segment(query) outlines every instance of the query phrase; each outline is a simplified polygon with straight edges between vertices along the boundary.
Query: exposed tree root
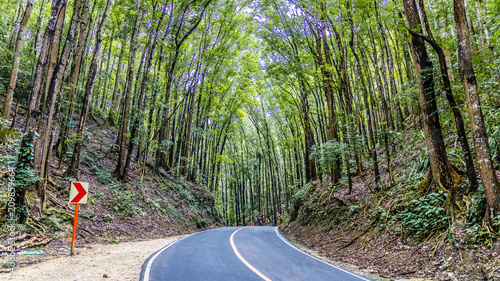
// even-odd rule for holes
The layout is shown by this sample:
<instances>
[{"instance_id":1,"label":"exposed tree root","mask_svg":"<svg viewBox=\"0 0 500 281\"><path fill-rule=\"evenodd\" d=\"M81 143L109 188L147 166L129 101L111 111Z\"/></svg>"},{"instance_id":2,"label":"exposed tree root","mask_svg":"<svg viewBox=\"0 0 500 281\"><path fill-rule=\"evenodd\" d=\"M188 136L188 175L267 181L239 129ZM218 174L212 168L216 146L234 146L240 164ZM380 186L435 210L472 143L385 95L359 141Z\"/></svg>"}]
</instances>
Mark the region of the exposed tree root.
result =
<instances>
[{"instance_id":1,"label":"exposed tree root","mask_svg":"<svg viewBox=\"0 0 500 281\"><path fill-rule=\"evenodd\" d=\"M38 235L45 235L45 233L46 231L44 226L36 219L32 217L28 219L27 224L29 226L33 229L35 230Z\"/></svg>"},{"instance_id":2,"label":"exposed tree root","mask_svg":"<svg viewBox=\"0 0 500 281\"><path fill-rule=\"evenodd\" d=\"M49 183L54 187L60 190L63 190L63 187L58 184L54 182L50 176L48 176L47 179L48 183Z\"/></svg>"},{"instance_id":3,"label":"exposed tree root","mask_svg":"<svg viewBox=\"0 0 500 281\"><path fill-rule=\"evenodd\" d=\"M50 201L58 206L64 211L70 211L70 208L66 205L61 204L56 196L54 196L51 192L47 192L47 197Z\"/></svg>"}]
</instances>

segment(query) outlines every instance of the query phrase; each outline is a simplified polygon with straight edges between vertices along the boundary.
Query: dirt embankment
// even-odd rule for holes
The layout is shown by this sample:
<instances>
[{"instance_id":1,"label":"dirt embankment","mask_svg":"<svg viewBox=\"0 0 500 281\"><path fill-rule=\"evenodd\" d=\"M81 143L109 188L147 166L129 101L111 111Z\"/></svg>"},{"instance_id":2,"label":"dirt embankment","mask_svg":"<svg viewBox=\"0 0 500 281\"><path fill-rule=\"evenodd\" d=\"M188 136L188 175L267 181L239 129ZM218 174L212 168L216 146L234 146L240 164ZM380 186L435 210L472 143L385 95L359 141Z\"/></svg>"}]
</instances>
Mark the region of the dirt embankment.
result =
<instances>
[{"instance_id":1,"label":"dirt embankment","mask_svg":"<svg viewBox=\"0 0 500 281\"><path fill-rule=\"evenodd\" d=\"M56 255L49 251L56 251L56 249L44 249L48 254L22 257L21 267L10 273L0 274L0 279L5 280L17 280L21 281L38 280L56 281L79 280L138 280L139 278L142 266L147 257L167 245L183 237L184 236L174 236L166 238L145 241L125 242L114 244L97 244L83 245L76 248L76 255L69 257L69 252L65 251ZM29 266L22 267L30 263L36 263Z\"/></svg>"},{"instance_id":2,"label":"dirt embankment","mask_svg":"<svg viewBox=\"0 0 500 281\"><path fill-rule=\"evenodd\" d=\"M358 182L350 195L347 189L341 189L333 193L331 199L319 200L328 196L321 196L328 193L318 187L312 191L302 207L297 220L280 230L292 240L315 252L320 256L334 261L354 265L356 269L363 273L382 277L386 280L441 280L466 281L485 280L500 281L500 241L485 245L467 246L465 242L456 239L451 244L449 233L436 231L430 233L422 242L408 235L403 235L399 232L391 232L382 228L383 224L376 224L368 218L369 212L349 216L347 215L358 204L372 200L366 198L370 192L364 184ZM326 210L330 211L318 214L317 210Z\"/></svg>"},{"instance_id":3,"label":"dirt embankment","mask_svg":"<svg viewBox=\"0 0 500 281\"><path fill-rule=\"evenodd\" d=\"M423 243L416 243L409 241L402 241L392 235L376 230L370 231L345 248L343 248L357 233L353 232L349 233L338 229L329 230L322 227L292 225L282 230L289 238L312 250L322 257L338 262L345 263L356 266L353 268L366 275L379 276L388 280L450 280L457 281L488 280L496 281L500 280L500 247L498 243L493 249L481 248L472 250L468 249L457 250L447 243L443 237L433 237Z\"/></svg>"}]
</instances>

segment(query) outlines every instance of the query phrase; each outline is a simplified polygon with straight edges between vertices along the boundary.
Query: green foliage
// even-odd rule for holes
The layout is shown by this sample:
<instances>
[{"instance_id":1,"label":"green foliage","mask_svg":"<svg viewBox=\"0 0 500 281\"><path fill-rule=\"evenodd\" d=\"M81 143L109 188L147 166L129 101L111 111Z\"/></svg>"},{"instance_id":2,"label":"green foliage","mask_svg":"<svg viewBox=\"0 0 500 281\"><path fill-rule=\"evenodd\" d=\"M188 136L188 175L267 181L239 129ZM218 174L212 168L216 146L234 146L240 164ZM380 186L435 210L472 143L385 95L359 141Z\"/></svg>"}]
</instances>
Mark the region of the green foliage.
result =
<instances>
[{"instance_id":1,"label":"green foliage","mask_svg":"<svg viewBox=\"0 0 500 281\"><path fill-rule=\"evenodd\" d=\"M422 239L434 231L445 228L448 224L448 217L446 214L446 210L444 206L448 195L447 193L440 191L439 192L431 193L424 197L412 200L406 203L406 209L396 214L395 219L403 224L403 230L408 234L412 235L417 239Z\"/></svg>"},{"instance_id":2,"label":"green foliage","mask_svg":"<svg viewBox=\"0 0 500 281\"><path fill-rule=\"evenodd\" d=\"M477 191L471 194L466 198L468 207L466 211L459 215L459 217L464 218L466 222L464 226L465 237L465 241L469 248L475 248L486 245L491 244L494 238L499 235L491 232L483 223L486 202L485 200L484 189L482 185L480 185ZM499 217L494 217L492 227L496 228Z\"/></svg>"},{"instance_id":3,"label":"green foliage","mask_svg":"<svg viewBox=\"0 0 500 281\"><path fill-rule=\"evenodd\" d=\"M137 194L128 190L124 190L120 188L111 188L111 192L114 199L112 205L110 206L112 210L117 214L123 216L133 217L137 216L141 217L145 214L142 209L136 202L139 198Z\"/></svg>"},{"instance_id":4,"label":"green foliage","mask_svg":"<svg viewBox=\"0 0 500 281\"><path fill-rule=\"evenodd\" d=\"M113 219L114 219L112 215L108 213L109 214L104 214L106 215L102 216L102 220L105 222L109 222L108 223L113 221Z\"/></svg>"},{"instance_id":5,"label":"green foliage","mask_svg":"<svg viewBox=\"0 0 500 281\"><path fill-rule=\"evenodd\" d=\"M49 227L52 231L61 231L65 229L66 228L62 225L60 223L55 217L51 216L46 219L44 224Z\"/></svg>"},{"instance_id":6,"label":"green foliage","mask_svg":"<svg viewBox=\"0 0 500 281\"><path fill-rule=\"evenodd\" d=\"M311 190L312 184L309 183L305 185L294 194L293 197L294 201L301 201L307 198L310 188Z\"/></svg>"},{"instance_id":7,"label":"green foliage","mask_svg":"<svg viewBox=\"0 0 500 281\"><path fill-rule=\"evenodd\" d=\"M326 142L312 147L311 158L315 160L319 163L321 171L325 174L329 174L332 168L335 167L337 161L342 159L342 157L349 155L349 148L347 144L342 142L338 142L337 140L330 140Z\"/></svg>"},{"instance_id":8,"label":"green foliage","mask_svg":"<svg viewBox=\"0 0 500 281\"><path fill-rule=\"evenodd\" d=\"M175 187L177 187L177 191L181 197L185 199L188 203L188 204L193 205L195 204L195 199L192 194L192 193L187 190L180 184L179 184Z\"/></svg>"},{"instance_id":9,"label":"green foliage","mask_svg":"<svg viewBox=\"0 0 500 281\"><path fill-rule=\"evenodd\" d=\"M92 192L92 199L95 204L97 202L104 199L105 197L105 195L99 190L95 190L97 191Z\"/></svg>"},{"instance_id":10,"label":"green foliage","mask_svg":"<svg viewBox=\"0 0 500 281\"><path fill-rule=\"evenodd\" d=\"M90 171L96 174L99 181L104 184L109 184L115 182L116 178L112 175L112 171L100 163L99 159L103 158L101 151L97 151L94 147L90 147L87 152L82 155L81 163L89 167Z\"/></svg>"},{"instance_id":11,"label":"green foliage","mask_svg":"<svg viewBox=\"0 0 500 281\"><path fill-rule=\"evenodd\" d=\"M495 217L494 216L492 226L495 228L499 228L500 226L500 215L499 215Z\"/></svg>"},{"instance_id":12,"label":"green foliage","mask_svg":"<svg viewBox=\"0 0 500 281\"><path fill-rule=\"evenodd\" d=\"M10 128L10 124L11 122L0 117L0 141L1 139L4 143L7 139L8 138L15 138L16 136L15 130L14 128Z\"/></svg>"}]
</instances>

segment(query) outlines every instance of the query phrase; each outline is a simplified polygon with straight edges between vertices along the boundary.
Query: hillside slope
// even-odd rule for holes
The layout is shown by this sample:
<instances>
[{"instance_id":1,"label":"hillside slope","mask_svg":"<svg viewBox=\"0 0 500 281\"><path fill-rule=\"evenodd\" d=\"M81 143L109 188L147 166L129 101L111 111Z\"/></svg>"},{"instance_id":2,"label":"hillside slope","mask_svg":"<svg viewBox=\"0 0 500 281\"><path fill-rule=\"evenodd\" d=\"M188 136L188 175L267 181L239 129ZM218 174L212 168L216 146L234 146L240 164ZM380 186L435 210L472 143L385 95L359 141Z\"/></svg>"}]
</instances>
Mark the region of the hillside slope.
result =
<instances>
[{"instance_id":1,"label":"hillside slope","mask_svg":"<svg viewBox=\"0 0 500 281\"><path fill-rule=\"evenodd\" d=\"M138 239L149 239L189 233L220 225L220 217L216 210L214 196L207 189L179 178L175 178L163 170L155 173L149 166L140 166L133 161L126 182L118 181L112 174L115 167L117 152L113 150L116 133L107 126L101 126L95 120L88 123L89 130L82 154L78 179L68 178L63 175L65 168L64 162L58 167L59 159L52 157L50 164L51 168L47 188L47 206L44 211L40 211L40 200L36 192L36 184L31 185L27 191L27 202L29 206L30 217L26 225L16 225L19 234L28 233L50 238L49 248L62 249L59 254L65 254L70 245L73 223L74 205L68 205L70 182L75 180L89 182L89 203L81 206L79 212L77 244L98 243L117 243L123 241ZM0 161L5 171L15 160L15 146L12 142L4 145L4 151ZM9 238L6 219L3 215L0 219L0 238ZM0 199L0 211L3 212L6 207L7 197L3 183ZM20 125L24 120L20 119L16 122ZM12 139L18 139L17 131ZM7 180L6 173L4 173L4 184ZM0 265L5 262L0 259Z\"/></svg>"},{"instance_id":2,"label":"hillside slope","mask_svg":"<svg viewBox=\"0 0 500 281\"><path fill-rule=\"evenodd\" d=\"M463 197L465 207L453 216L446 209L447 197L444 192L431 192L426 189L426 161L418 149L408 149L394 159L394 184L390 185L386 180L382 183L386 187L376 193L373 189L374 181L373 177L359 175L354 178L352 194L348 194L348 190L344 185L332 186L329 178L304 186L294 197L294 204L289 222L282 231L304 246L316 250L320 254L330 259L352 264L373 274L391 279L422 278L436 280L500 280L500 244L497 233L491 231L475 218L485 216L481 212L484 201L483 189ZM383 177L387 179L387 169L383 168Z\"/></svg>"}]
</instances>

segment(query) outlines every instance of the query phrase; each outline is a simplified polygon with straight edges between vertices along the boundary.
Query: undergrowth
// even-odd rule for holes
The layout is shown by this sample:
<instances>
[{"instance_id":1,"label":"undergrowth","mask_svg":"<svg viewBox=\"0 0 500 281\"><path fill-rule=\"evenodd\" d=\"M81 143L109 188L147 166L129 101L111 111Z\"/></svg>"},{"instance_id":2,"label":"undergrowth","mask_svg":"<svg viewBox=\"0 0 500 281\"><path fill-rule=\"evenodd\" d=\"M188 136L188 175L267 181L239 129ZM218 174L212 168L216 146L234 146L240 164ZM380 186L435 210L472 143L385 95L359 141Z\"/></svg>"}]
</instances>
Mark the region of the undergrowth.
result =
<instances>
[{"instance_id":1,"label":"undergrowth","mask_svg":"<svg viewBox=\"0 0 500 281\"><path fill-rule=\"evenodd\" d=\"M492 224L488 225L483 222L485 203L484 189L480 185L476 191L459 197L459 206L450 202L450 196L446 191L429 189L429 157L422 145L425 144L425 137L422 131L407 132L406 139L402 135L392 136L394 145L401 147L401 151L391 159L394 166L392 183L383 180L379 191L375 192L367 187L367 200L352 199L344 201L332 196L334 192L347 188L347 184L344 180L333 186L329 179L313 184L307 184L298 189L293 197L290 220L298 219L301 225L324 225L329 229L338 224L346 230L364 231L368 227L375 226L380 230L390 233L397 237L418 243L422 243L434 235L447 238L449 244L455 243L455 231L462 232L461 243L472 249L479 247L491 247L500 236L495 230L500 229L500 216L495 217ZM323 147L317 146L314 152L323 173L329 174L330 169L321 166L331 167L335 161L335 157L341 155L339 146ZM462 152L455 135L451 135L448 139L450 149L448 151L450 161L461 170L465 170ZM497 128L494 132L490 132L492 143L491 151L499 150L496 143L500 143L500 129ZM369 179L358 177L357 181L363 181L369 185L374 185L373 178ZM381 170L385 169L386 160L382 158L378 160ZM370 159L364 159L364 167L371 167ZM459 189L469 184L465 177ZM342 179L346 179L345 170ZM460 225L460 231L455 228Z\"/></svg>"}]
</instances>

